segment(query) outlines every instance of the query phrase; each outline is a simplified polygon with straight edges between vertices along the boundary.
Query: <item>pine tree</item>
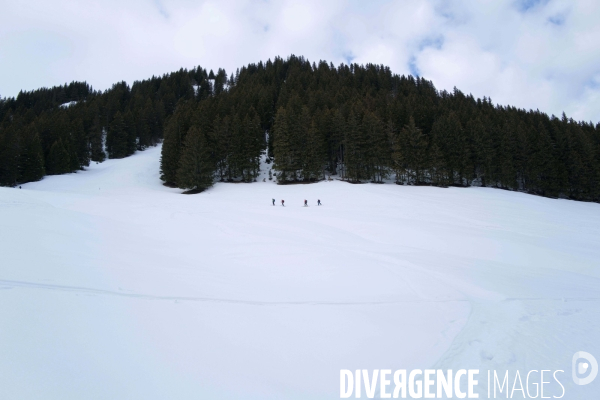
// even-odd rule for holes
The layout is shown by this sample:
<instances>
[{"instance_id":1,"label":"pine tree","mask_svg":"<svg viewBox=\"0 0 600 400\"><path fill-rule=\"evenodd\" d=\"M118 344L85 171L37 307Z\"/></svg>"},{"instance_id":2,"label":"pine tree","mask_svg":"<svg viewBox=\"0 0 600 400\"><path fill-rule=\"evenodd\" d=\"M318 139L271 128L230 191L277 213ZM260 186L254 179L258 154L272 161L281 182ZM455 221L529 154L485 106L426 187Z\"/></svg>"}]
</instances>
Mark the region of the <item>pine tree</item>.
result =
<instances>
[{"instance_id":1,"label":"pine tree","mask_svg":"<svg viewBox=\"0 0 600 400\"><path fill-rule=\"evenodd\" d=\"M86 134L83 122L83 119L78 118L73 120L71 129L73 135L74 147L77 163L77 168L80 169L84 167L89 166L90 160L90 146L87 134Z\"/></svg>"},{"instance_id":2,"label":"pine tree","mask_svg":"<svg viewBox=\"0 0 600 400\"><path fill-rule=\"evenodd\" d=\"M82 168L79 162L77 148L75 133L71 124L69 130L65 136L61 138L65 147L65 148L69 155L69 172L73 172L78 170Z\"/></svg>"},{"instance_id":3,"label":"pine tree","mask_svg":"<svg viewBox=\"0 0 600 400\"><path fill-rule=\"evenodd\" d=\"M147 98L144 106L140 113L138 121L137 129L138 143L138 150L142 150L150 146L153 142L153 131L154 119L153 117L154 113L151 99Z\"/></svg>"},{"instance_id":4,"label":"pine tree","mask_svg":"<svg viewBox=\"0 0 600 400\"><path fill-rule=\"evenodd\" d=\"M303 158L304 162L302 168L302 176L304 181L317 181L323 178L323 169L325 157L325 140L321 135L316 125L315 121L311 121L306 136L306 144L304 148Z\"/></svg>"},{"instance_id":5,"label":"pine tree","mask_svg":"<svg viewBox=\"0 0 600 400\"><path fill-rule=\"evenodd\" d=\"M45 174L43 152L40 139L36 129L33 125L30 125L22 131L21 149L19 157L19 174L18 181L22 183L37 181L41 180Z\"/></svg>"},{"instance_id":6,"label":"pine tree","mask_svg":"<svg viewBox=\"0 0 600 400\"><path fill-rule=\"evenodd\" d=\"M302 162L303 164L302 154L305 143L306 135L310 122L310 113L307 108L302 106L302 101L298 95L293 95L288 102L285 115L287 123L286 126L286 134L284 138L286 142L286 160L287 170L284 175L291 181L296 181L300 180L302 171Z\"/></svg>"},{"instance_id":7,"label":"pine tree","mask_svg":"<svg viewBox=\"0 0 600 400\"><path fill-rule=\"evenodd\" d=\"M122 158L127 156L128 146L128 137L124 121L121 113L117 112L109 127L106 140L106 145L109 158Z\"/></svg>"},{"instance_id":8,"label":"pine tree","mask_svg":"<svg viewBox=\"0 0 600 400\"><path fill-rule=\"evenodd\" d=\"M192 117L194 114L196 103L187 101L179 104L174 113L167 122L165 128L165 137L162 148L161 163L161 179L168 184L175 184L177 180L177 172L179 165L183 144L185 141L185 136L192 124Z\"/></svg>"},{"instance_id":9,"label":"pine tree","mask_svg":"<svg viewBox=\"0 0 600 400\"><path fill-rule=\"evenodd\" d=\"M186 136L184 147L177 175L177 183L180 188L201 191L213 185L214 173L215 169L211 159L205 135L195 126L192 126Z\"/></svg>"},{"instance_id":10,"label":"pine tree","mask_svg":"<svg viewBox=\"0 0 600 400\"><path fill-rule=\"evenodd\" d=\"M517 152L517 143L516 130L513 124L509 121L505 121L501 136L500 144L498 151L497 165L499 174L499 184L501 188L515 190L518 188L517 177L517 170L515 160L515 155Z\"/></svg>"},{"instance_id":11,"label":"pine tree","mask_svg":"<svg viewBox=\"0 0 600 400\"><path fill-rule=\"evenodd\" d=\"M492 149L488 131L479 117L468 121L465 130L469 148L469 158L466 171L466 177L468 182L476 178L480 179L482 186L486 186L486 178L490 175L491 153Z\"/></svg>"},{"instance_id":12,"label":"pine tree","mask_svg":"<svg viewBox=\"0 0 600 400\"><path fill-rule=\"evenodd\" d=\"M356 112L351 111L347 121L344 143L345 166L347 178L350 182L358 182L369 178L367 167L367 160L366 151L367 153L368 140L364 131L361 126Z\"/></svg>"},{"instance_id":13,"label":"pine tree","mask_svg":"<svg viewBox=\"0 0 600 400\"><path fill-rule=\"evenodd\" d=\"M545 126L540 122L537 129L531 129L529 139L531 146L531 150L528 156L528 167L529 187L531 192L543 195L554 196L558 196L558 189L555 185L555 175L553 157L554 159L552 141Z\"/></svg>"},{"instance_id":14,"label":"pine tree","mask_svg":"<svg viewBox=\"0 0 600 400\"><path fill-rule=\"evenodd\" d=\"M278 170L280 173L278 177L279 182L284 182L290 179L295 180L295 176L296 170L295 166L294 153L292 149L291 137L288 121L288 116L285 108L281 107L277 112L273 130L273 137L274 169Z\"/></svg>"},{"instance_id":15,"label":"pine tree","mask_svg":"<svg viewBox=\"0 0 600 400\"><path fill-rule=\"evenodd\" d=\"M213 145L215 156L215 164L217 168L217 172L221 181L225 181L226 176L230 181L232 178L229 162L231 155L231 132L229 120L229 116L224 118L216 117L212 124L213 128L210 141Z\"/></svg>"},{"instance_id":16,"label":"pine tree","mask_svg":"<svg viewBox=\"0 0 600 400\"><path fill-rule=\"evenodd\" d=\"M345 172L345 144L344 140L345 136L346 122L342 114L341 110L337 109L332 113L331 120L331 127L330 142L331 150L334 165L331 169L332 174L339 173L342 180L346 179Z\"/></svg>"},{"instance_id":17,"label":"pine tree","mask_svg":"<svg viewBox=\"0 0 600 400\"><path fill-rule=\"evenodd\" d=\"M363 128L369 144L369 151L367 157L368 173L372 181L380 182L387 177L387 169L391 163L391 147L382 121L372 112L367 112L363 120Z\"/></svg>"},{"instance_id":18,"label":"pine tree","mask_svg":"<svg viewBox=\"0 0 600 400\"><path fill-rule=\"evenodd\" d=\"M235 179L241 177L242 180L246 180L244 172L247 164L246 161L246 146L244 130L238 114L234 114L230 124L231 134L231 154L229 158L230 167L229 168L230 179Z\"/></svg>"},{"instance_id":19,"label":"pine tree","mask_svg":"<svg viewBox=\"0 0 600 400\"><path fill-rule=\"evenodd\" d=\"M465 175L467 163L469 157L468 152L467 139L459 118L455 113L451 111L446 115L441 117L433 126L432 130L435 130L434 136L437 136L438 140L437 142L445 156L445 160L450 184L464 185L463 177Z\"/></svg>"},{"instance_id":20,"label":"pine tree","mask_svg":"<svg viewBox=\"0 0 600 400\"><path fill-rule=\"evenodd\" d=\"M242 129L241 134L244 136L242 140L244 144L242 152L244 153L243 160L244 170L242 175L245 176L245 181L249 182L255 179L258 175L260 167L260 157L261 151L265 146L265 139L264 134L260 125L260 119L252 107L242 121Z\"/></svg>"},{"instance_id":21,"label":"pine tree","mask_svg":"<svg viewBox=\"0 0 600 400\"><path fill-rule=\"evenodd\" d=\"M91 160L97 162L102 162L106 159L106 154L104 150L104 138L103 129L98 118L97 115L94 119L89 131L88 134L89 139L90 155Z\"/></svg>"},{"instance_id":22,"label":"pine tree","mask_svg":"<svg viewBox=\"0 0 600 400\"><path fill-rule=\"evenodd\" d=\"M445 171L444 163L442 155L437 143L431 141L428 149L427 164L429 178L432 185L443 187L447 187L448 181Z\"/></svg>"},{"instance_id":23,"label":"pine tree","mask_svg":"<svg viewBox=\"0 0 600 400\"><path fill-rule=\"evenodd\" d=\"M19 138L17 132L16 127L11 126L3 132L0 130L0 185L5 186L15 186L17 183L19 175L18 167L19 163L20 147Z\"/></svg>"},{"instance_id":24,"label":"pine tree","mask_svg":"<svg viewBox=\"0 0 600 400\"><path fill-rule=\"evenodd\" d=\"M51 146L47 162L47 170L48 174L52 175L56 175L63 174L71 172L70 165L70 159L69 154L64 145L61 139L60 139Z\"/></svg>"},{"instance_id":25,"label":"pine tree","mask_svg":"<svg viewBox=\"0 0 600 400\"><path fill-rule=\"evenodd\" d=\"M137 143L137 138L136 125L132 111L127 111L123 118L126 137L126 156L134 154L138 146Z\"/></svg>"},{"instance_id":26,"label":"pine tree","mask_svg":"<svg viewBox=\"0 0 600 400\"><path fill-rule=\"evenodd\" d=\"M396 172L396 181L417 184L424 183L425 171L428 165L427 160L427 139L420 129L416 127L414 119L411 116L408 124L404 126L397 136L394 142L392 158L394 162L394 168Z\"/></svg>"}]
</instances>

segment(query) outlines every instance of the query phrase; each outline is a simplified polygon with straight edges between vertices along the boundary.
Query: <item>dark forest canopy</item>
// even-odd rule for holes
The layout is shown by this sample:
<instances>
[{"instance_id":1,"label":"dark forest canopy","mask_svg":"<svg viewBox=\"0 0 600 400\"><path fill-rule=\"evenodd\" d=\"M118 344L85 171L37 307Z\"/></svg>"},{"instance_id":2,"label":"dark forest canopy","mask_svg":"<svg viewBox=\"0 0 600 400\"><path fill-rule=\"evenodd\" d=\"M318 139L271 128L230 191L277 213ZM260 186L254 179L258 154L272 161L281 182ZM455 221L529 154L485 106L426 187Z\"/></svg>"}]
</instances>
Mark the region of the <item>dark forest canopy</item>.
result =
<instances>
[{"instance_id":1,"label":"dark forest canopy","mask_svg":"<svg viewBox=\"0 0 600 400\"><path fill-rule=\"evenodd\" d=\"M0 184L7 186L40 179L46 174L60 174L82 169L92 161L101 162L105 157L122 158L164 140L161 161L161 178L167 184L198 191L208 188L215 180L252 182L258 177L261 156L266 156L279 183L312 182L334 175L351 182L380 182L390 178L401 184L448 186L489 186L549 196L591 201L600 201L600 125L549 116L543 112L496 105L489 98L477 99L456 89L451 92L436 90L433 83L422 78L393 74L388 67L370 64L334 66L325 62L311 63L300 56L247 65L228 77L223 68L214 73L201 68L180 71L128 85L122 82L103 92L96 92L84 82L19 94L16 99L3 99L0 104Z\"/></svg>"}]
</instances>

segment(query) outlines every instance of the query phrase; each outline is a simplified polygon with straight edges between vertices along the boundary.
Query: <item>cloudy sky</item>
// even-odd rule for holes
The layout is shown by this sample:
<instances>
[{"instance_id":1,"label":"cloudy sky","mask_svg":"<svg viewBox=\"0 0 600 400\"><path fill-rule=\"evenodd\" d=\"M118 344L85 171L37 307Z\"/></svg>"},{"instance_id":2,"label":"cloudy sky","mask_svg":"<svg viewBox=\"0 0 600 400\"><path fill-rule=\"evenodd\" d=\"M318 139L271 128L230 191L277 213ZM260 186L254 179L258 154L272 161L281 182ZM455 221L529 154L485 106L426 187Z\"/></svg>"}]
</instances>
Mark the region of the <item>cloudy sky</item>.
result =
<instances>
[{"instance_id":1,"label":"cloudy sky","mask_svg":"<svg viewBox=\"0 0 600 400\"><path fill-rule=\"evenodd\" d=\"M395 73L419 75L433 81L437 88L450 90L455 86L478 97L489 96L496 103L536 109L558 115L564 111L573 118L600 122L600 0L411 0L401 1L287 0L277 1L259 0L203 1L181 0L90 0L79 2L62 0L16 1L1 0L0 27L0 97L15 96L20 91L84 79L96 89L105 89L118 80L131 82L185 67L224 68L229 72L248 63L291 54L302 55L312 61L375 63L389 65Z\"/></svg>"}]
</instances>

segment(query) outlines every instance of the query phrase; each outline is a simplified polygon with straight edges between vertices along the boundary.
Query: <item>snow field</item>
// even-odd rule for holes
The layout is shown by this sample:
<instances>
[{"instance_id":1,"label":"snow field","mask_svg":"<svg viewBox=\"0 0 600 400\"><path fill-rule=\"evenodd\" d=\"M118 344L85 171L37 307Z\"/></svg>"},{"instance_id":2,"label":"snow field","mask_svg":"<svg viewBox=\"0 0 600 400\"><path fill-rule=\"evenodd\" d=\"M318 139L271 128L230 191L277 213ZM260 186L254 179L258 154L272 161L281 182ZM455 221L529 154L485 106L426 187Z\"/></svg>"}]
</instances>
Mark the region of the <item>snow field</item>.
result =
<instances>
[{"instance_id":1,"label":"snow field","mask_svg":"<svg viewBox=\"0 0 600 400\"><path fill-rule=\"evenodd\" d=\"M494 369L499 370L564 369L565 399L584 399L600 392L597 381L585 387L575 387L570 378L570 359L579 349L600 356L600 205L544 198L493 189L410 187L371 184L353 185L337 181L281 186L268 181L249 184L218 183L205 193L186 196L159 183L159 146L122 160L109 160L76 174L50 177L19 189L0 188L0 389L9 399L66 398L107 399L157 398L264 399L339 399L339 369Z\"/></svg>"}]
</instances>

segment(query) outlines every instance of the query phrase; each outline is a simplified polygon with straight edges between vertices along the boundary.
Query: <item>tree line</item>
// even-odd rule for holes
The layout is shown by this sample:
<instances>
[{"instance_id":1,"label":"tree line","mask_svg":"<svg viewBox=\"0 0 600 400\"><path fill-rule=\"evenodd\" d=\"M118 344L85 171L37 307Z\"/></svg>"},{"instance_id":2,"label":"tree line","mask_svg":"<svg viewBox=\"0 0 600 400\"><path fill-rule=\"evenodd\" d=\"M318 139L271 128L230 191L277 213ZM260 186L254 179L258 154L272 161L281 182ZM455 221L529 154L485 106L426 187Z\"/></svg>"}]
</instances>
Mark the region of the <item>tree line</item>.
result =
<instances>
[{"instance_id":1,"label":"tree line","mask_svg":"<svg viewBox=\"0 0 600 400\"><path fill-rule=\"evenodd\" d=\"M493 104L490 98L477 99L455 88L452 92L439 91L425 78L393 74L388 67L370 64L335 65L323 61L312 63L302 57L291 56L247 65L229 76L222 68L215 73L200 68L185 70L135 83L129 88L123 81L104 92L96 92L85 83L74 83L50 89L20 93L16 99L0 99L0 184L9 186L41 178L45 174L72 172L108 157L121 158L164 140L160 165L161 179L168 185L196 191L204 190L216 180L252 182L258 177L261 157L271 164L278 183L313 182L332 176L354 183L392 180L399 184L447 186L484 186L515 190L546 196L591 201L600 201L600 124L547 115L539 110L527 110Z\"/></svg>"},{"instance_id":2,"label":"tree line","mask_svg":"<svg viewBox=\"0 0 600 400\"><path fill-rule=\"evenodd\" d=\"M376 65L333 65L322 61L317 64L292 56L286 60L279 58L244 67L231 76L220 94L198 100L182 101L166 124L161 163L162 179L169 184L186 189L201 190L210 186L214 180L251 182L256 178L261 153L272 163L278 183L314 182L333 175L353 183L380 182L390 178L399 184L448 186L484 186L515 190L546 196L592 201L600 201L600 124L573 121L563 114L560 118L535 110L528 111L508 106L494 105L490 98L476 99L455 88L452 92L438 91L431 82L422 78L392 74L388 67Z\"/></svg>"},{"instance_id":3,"label":"tree line","mask_svg":"<svg viewBox=\"0 0 600 400\"><path fill-rule=\"evenodd\" d=\"M172 114L181 99L201 99L218 93L220 89L216 83L213 72L198 67L190 71L183 69L173 73L133 83L131 87L125 82L116 83L107 91L95 91L86 82L75 82L55 87L20 93L14 98L0 98L0 186L15 186L22 183L40 180L43 176L76 172L85 168L92 162L101 162L108 158L122 158L159 143L162 139L165 121Z\"/></svg>"}]
</instances>

